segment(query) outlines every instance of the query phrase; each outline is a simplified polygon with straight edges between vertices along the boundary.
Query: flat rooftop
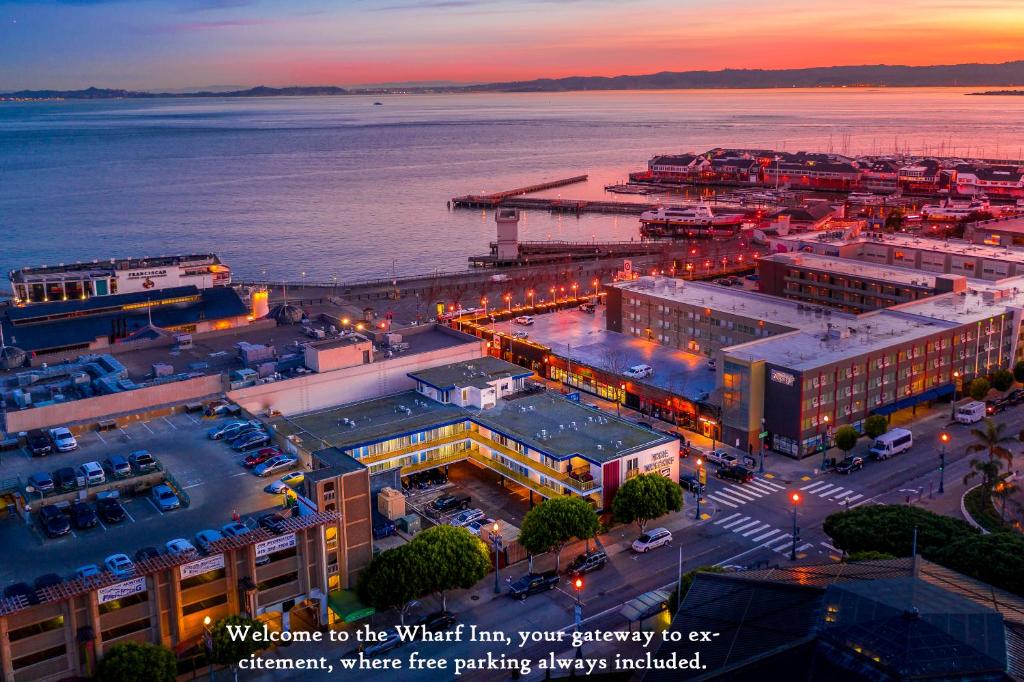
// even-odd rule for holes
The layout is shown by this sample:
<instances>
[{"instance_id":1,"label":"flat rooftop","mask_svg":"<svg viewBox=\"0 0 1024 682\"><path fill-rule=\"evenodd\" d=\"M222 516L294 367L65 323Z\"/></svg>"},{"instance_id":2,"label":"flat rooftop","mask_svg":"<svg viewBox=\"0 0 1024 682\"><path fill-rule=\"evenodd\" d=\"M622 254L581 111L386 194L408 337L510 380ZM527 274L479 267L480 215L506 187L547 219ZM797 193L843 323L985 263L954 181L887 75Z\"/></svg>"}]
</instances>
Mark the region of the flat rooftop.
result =
<instances>
[{"instance_id":1,"label":"flat rooftop","mask_svg":"<svg viewBox=\"0 0 1024 682\"><path fill-rule=\"evenodd\" d=\"M887 234L878 238L870 238L863 235L853 240L833 239L812 239L798 235L773 238L772 241L789 245L792 251L799 251L801 245L812 244L820 244L834 246L861 246L870 244L887 245L932 252L937 252L976 257L1019 264L1024 264L1024 249L972 244L966 241L952 239L944 240L905 234Z\"/></svg>"},{"instance_id":2,"label":"flat rooftop","mask_svg":"<svg viewBox=\"0 0 1024 682\"><path fill-rule=\"evenodd\" d=\"M975 222L968 226L977 232L1007 232L1019 234L1024 234L1024 217L1020 216L997 218L990 220Z\"/></svg>"},{"instance_id":3,"label":"flat rooftop","mask_svg":"<svg viewBox=\"0 0 1024 682\"><path fill-rule=\"evenodd\" d=\"M470 386L478 388L485 388L491 383L497 380L515 377L529 377L534 373L520 366L492 356L485 356L471 361L449 364L423 370L409 374L413 379L427 384L439 390Z\"/></svg>"},{"instance_id":4,"label":"flat rooftop","mask_svg":"<svg viewBox=\"0 0 1024 682\"><path fill-rule=\"evenodd\" d=\"M467 409L434 401L414 391L358 402L301 415L273 420L272 425L285 435L297 435L308 449L323 450L328 458L333 448L341 450L406 435L465 420L473 421L559 459L579 455L596 462L602 462L661 443L671 442L671 437L606 414L551 392L526 393L499 400L497 406L485 410Z\"/></svg>"},{"instance_id":5,"label":"flat rooftop","mask_svg":"<svg viewBox=\"0 0 1024 682\"><path fill-rule=\"evenodd\" d=\"M706 400L715 389L716 373L708 369L706 356L672 348L626 334L610 331L605 328L605 309L601 305L594 315L575 310L565 310L536 316L534 325L527 327L530 340L545 345L557 356L614 374L627 367L645 363L653 368L653 376L643 379L629 379L630 382L653 386L696 402Z\"/></svg>"},{"instance_id":6,"label":"flat rooftop","mask_svg":"<svg viewBox=\"0 0 1024 682\"><path fill-rule=\"evenodd\" d=\"M913 286L925 287L934 289L938 275L910 268L874 264L856 260L832 257L804 252L797 253L780 253L762 257L760 261L770 261L824 271L829 273L877 280Z\"/></svg>"}]
</instances>

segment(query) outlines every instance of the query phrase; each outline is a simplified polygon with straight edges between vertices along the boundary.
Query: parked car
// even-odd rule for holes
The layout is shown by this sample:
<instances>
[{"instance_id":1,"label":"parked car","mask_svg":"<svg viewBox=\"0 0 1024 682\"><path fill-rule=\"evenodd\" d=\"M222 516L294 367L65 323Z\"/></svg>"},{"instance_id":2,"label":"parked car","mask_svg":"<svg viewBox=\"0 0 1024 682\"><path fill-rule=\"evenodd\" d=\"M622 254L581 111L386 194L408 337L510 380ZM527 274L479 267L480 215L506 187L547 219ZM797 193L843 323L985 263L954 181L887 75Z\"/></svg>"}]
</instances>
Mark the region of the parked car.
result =
<instances>
[{"instance_id":1,"label":"parked car","mask_svg":"<svg viewBox=\"0 0 1024 682\"><path fill-rule=\"evenodd\" d=\"M854 471L862 469L864 465L864 461L862 457L858 456L850 456L845 458L835 466L835 470L837 473L844 474L848 474Z\"/></svg>"},{"instance_id":2,"label":"parked car","mask_svg":"<svg viewBox=\"0 0 1024 682\"><path fill-rule=\"evenodd\" d=\"M75 576L79 578L87 578L99 575L101 571L99 567L95 564L88 564L81 566L75 570Z\"/></svg>"},{"instance_id":3,"label":"parked car","mask_svg":"<svg viewBox=\"0 0 1024 682\"><path fill-rule=\"evenodd\" d=\"M1002 397L986 401L986 413L989 415L997 414L1007 409L1012 406L1012 402L1005 397Z\"/></svg>"},{"instance_id":4,"label":"parked car","mask_svg":"<svg viewBox=\"0 0 1024 682\"><path fill-rule=\"evenodd\" d=\"M33 585L36 590L40 590L48 587L52 587L60 584L65 581L61 575L54 573L47 573L36 578Z\"/></svg>"},{"instance_id":5,"label":"parked car","mask_svg":"<svg viewBox=\"0 0 1024 682\"><path fill-rule=\"evenodd\" d=\"M723 286L731 286L731 282L726 278L720 278L714 280L714 284L720 285Z\"/></svg>"},{"instance_id":6,"label":"parked car","mask_svg":"<svg viewBox=\"0 0 1024 682\"><path fill-rule=\"evenodd\" d=\"M94 509L87 502L81 501L75 501L70 508L70 514L75 528L82 530L96 526L98 522L98 518Z\"/></svg>"},{"instance_id":7,"label":"parked car","mask_svg":"<svg viewBox=\"0 0 1024 682\"><path fill-rule=\"evenodd\" d=\"M164 512L179 508L180 506L180 500L173 490L167 485L163 484L152 487L151 498L159 510Z\"/></svg>"},{"instance_id":8,"label":"parked car","mask_svg":"<svg viewBox=\"0 0 1024 682\"><path fill-rule=\"evenodd\" d=\"M254 453L247 455L243 461L243 465L247 468L252 468L276 456L283 454L281 450L275 447L267 447L259 450Z\"/></svg>"},{"instance_id":9,"label":"parked car","mask_svg":"<svg viewBox=\"0 0 1024 682\"><path fill-rule=\"evenodd\" d=\"M747 281L754 282L758 282L759 280L759 275L757 274L751 274L744 277Z\"/></svg>"},{"instance_id":10,"label":"parked car","mask_svg":"<svg viewBox=\"0 0 1024 682\"><path fill-rule=\"evenodd\" d=\"M78 444L76 439L69 429L65 427L58 427L50 430L49 434L56 448L60 452L68 452L77 449Z\"/></svg>"},{"instance_id":11,"label":"parked car","mask_svg":"<svg viewBox=\"0 0 1024 682\"><path fill-rule=\"evenodd\" d=\"M528 573L510 584L510 589L509 593L511 597L521 600L525 600L529 596L544 591L549 591L558 585L560 579L556 571L550 571L543 573Z\"/></svg>"},{"instance_id":12,"label":"parked car","mask_svg":"<svg viewBox=\"0 0 1024 682\"><path fill-rule=\"evenodd\" d=\"M48 435L40 429L35 429L27 432L27 446L32 456L44 456L53 452L53 443Z\"/></svg>"},{"instance_id":13,"label":"parked car","mask_svg":"<svg viewBox=\"0 0 1024 682\"><path fill-rule=\"evenodd\" d=\"M53 476L51 474L44 472L38 472L33 474L28 478L27 483L36 489L36 491L43 493L52 492L55 487Z\"/></svg>"},{"instance_id":14,"label":"parked car","mask_svg":"<svg viewBox=\"0 0 1024 682\"><path fill-rule=\"evenodd\" d=\"M93 461L80 464L76 471L77 483L78 487L86 487L100 485L106 482L106 476L103 468L97 461Z\"/></svg>"},{"instance_id":15,"label":"parked car","mask_svg":"<svg viewBox=\"0 0 1024 682\"><path fill-rule=\"evenodd\" d=\"M286 474L279 479L267 485L264 489L266 492L279 494L286 492L287 489L293 488L304 481L304 472L300 471L294 471Z\"/></svg>"},{"instance_id":16,"label":"parked car","mask_svg":"<svg viewBox=\"0 0 1024 682\"><path fill-rule=\"evenodd\" d=\"M513 338L521 339L525 339L529 338L529 333L525 331L516 331L512 333Z\"/></svg>"},{"instance_id":17,"label":"parked car","mask_svg":"<svg viewBox=\"0 0 1024 682\"><path fill-rule=\"evenodd\" d=\"M104 522L111 523L119 523L125 520L127 516L125 509L116 498L108 497L97 499L96 504L97 513Z\"/></svg>"},{"instance_id":18,"label":"parked car","mask_svg":"<svg viewBox=\"0 0 1024 682\"><path fill-rule=\"evenodd\" d=\"M578 555L569 565L568 570L568 574L573 577L599 570L605 566L609 560L607 554L601 550L595 550Z\"/></svg>"},{"instance_id":19,"label":"parked car","mask_svg":"<svg viewBox=\"0 0 1024 682\"><path fill-rule=\"evenodd\" d=\"M578 306L578 309L583 312L593 314L596 309L594 303L583 303Z\"/></svg>"},{"instance_id":20,"label":"parked car","mask_svg":"<svg viewBox=\"0 0 1024 682\"><path fill-rule=\"evenodd\" d=\"M469 531L487 541L487 537L481 533L489 532L495 520L491 518L486 517L473 520L465 526Z\"/></svg>"},{"instance_id":21,"label":"parked car","mask_svg":"<svg viewBox=\"0 0 1024 682\"><path fill-rule=\"evenodd\" d=\"M434 632L438 632L447 630L453 625L457 623L457 619L454 614L446 610L442 610L425 615L416 622L416 625L423 626L427 631Z\"/></svg>"},{"instance_id":22,"label":"parked car","mask_svg":"<svg viewBox=\"0 0 1024 682\"><path fill-rule=\"evenodd\" d=\"M195 536L195 545L204 553L209 553L211 544L224 538L224 535L218 530L200 530Z\"/></svg>"},{"instance_id":23,"label":"parked car","mask_svg":"<svg viewBox=\"0 0 1024 682\"><path fill-rule=\"evenodd\" d=\"M207 417L211 417L219 415L224 415L229 414L232 410L232 406L227 400L215 400L205 405L203 414Z\"/></svg>"},{"instance_id":24,"label":"parked car","mask_svg":"<svg viewBox=\"0 0 1024 682\"><path fill-rule=\"evenodd\" d=\"M739 465L739 458L722 449L719 449L708 452L705 458L708 463L715 464L721 467L726 467Z\"/></svg>"},{"instance_id":25,"label":"parked car","mask_svg":"<svg viewBox=\"0 0 1024 682\"><path fill-rule=\"evenodd\" d=\"M631 367L624 371L623 375L630 378L639 379L646 378L652 376L654 371L651 366L644 364L640 364Z\"/></svg>"},{"instance_id":26,"label":"parked car","mask_svg":"<svg viewBox=\"0 0 1024 682\"><path fill-rule=\"evenodd\" d=\"M698 492L703 492L704 486L700 484L698 476L689 474L681 474L679 482L682 487L691 492L697 493Z\"/></svg>"},{"instance_id":27,"label":"parked car","mask_svg":"<svg viewBox=\"0 0 1024 682\"><path fill-rule=\"evenodd\" d=\"M752 470L742 465L733 465L735 466L721 467L717 470L716 475L721 479L734 481L741 484L753 480L754 476Z\"/></svg>"},{"instance_id":28,"label":"parked car","mask_svg":"<svg viewBox=\"0 0 1024 682\"><path fill-rule=\"evenodd\" d=\"M111 477L121 479L130 477L132 474L132 467L127 458L121 455L110 455L104 462L104 467Z\"/></svg>"},{"instance_id":29,"label":"parked car","mask_svg":"<svg viewBox=\"0 0 1024 682\"><path fill-rule=\"evenodd\" d=\"M240 522L233 521L224 525L221 530L222 534L226 537L236 537L247 534L251 532L249 528Z\"/></svg>"},{"instance_id":30,"label":"parked car","mask_svg":"<svg viewBox=\"0 0 1024 682\"><path fill-rule=\"evenodd\" d=\"M645 553L653 549L671 544L672 540L672 535L666 528L654 528L644 533L636 540L632 544L632 549L636 552L641 553Z\"/></svg>"},{"instance_id":31,"label":"parked car","mask_svg":"<svg viewBox=\"0 0 1024 682\"><path fill-rule=\"evenodd\" d=\"M514 318L515 323L520 325L529 326L534 324L534 318L529 315L524 315Z\"/></svg>"},{"instance_id":32,"label":"parked car","mask_svg":"<svg viewBox=\"0 0 1024 682\"><path fill-rule=\"evenodd\" d=\"M222 439L229 442L246 432L258 430L262 427L260 422L253 420L248 421L238 421L230 422L228 426L219 431L219 437L213 439Z\"/></svg>"},{"instance_id":33,"label":"parked car","mask_svg":"<svg viewBox=\"0 0 1024 682\"><path fill-rule=\"evenodd\" d=\"M105 559L104 563L108 570L117 577L129 577L135 573L135 566L131 559L126 554L118 553L109 556Z\"/></svg>"},{"instance_id":34,"label":"parked car","mask_svg":"<svg viewBox=\"0 0 1024 682\"><path fill-rule=\"evenodd\" d=\"M431 504L435 511L442 512L467 509L471 501L471 496L465 495L445 494L435 499Z\"/></svg>"},{"instance_id":35,"label":"parked car","mask_svg":"<svg viewBox=\"0 0 1024 682\"><path fill-rule=\"evenodd\" d=\"M149 546L138 549L134 556L134 560L138 562L154 558L159 557L161 553L156 547Z\"/></svg>"},{"instance_id":36,"label":"parked car","mask_svg":"<svg viewBox=\"0 0 1024 682\"><path fill-rule=\"evenodd\" d=\"M392 650L401 645L402 641L397 631L393 626L384 631L385 636L382 640L371 642L365 642L360 645L359 650L366 656L372 656L382 654Z\"/></svg>"},{"instance_id":37,"label":"parked car","mask_svg":"<svg viewBox=\"0 0 1024 682\"><path fill-rule=\"evenodd\" d=\"M58 490L63 492L76 490L78 487L78 480L74 470L70 467L64 467L54 472L55 484Z\"/></svg>"},{"instance_id":38,"label":"parked car","mask_svg":"<svg viewBox=\"0 0 1024 682\"><path fill-rule=\"evenodd\" d=\"M270 436L264 431L258 430L240 436L233 440L231 445L234 450L240 452L264 446L270 442Z\"/></svg>"},{"instance_id":39,"label":"parked car","mask_svg":"<svg viewBox=\"0 0 1024 682\"><path fill-rule=\"evenodd\" d=\"M253 470L254 474L260 477L264 477L279 471L294 467L298 462L298 456L290 454L283 454L271 458L265 462L256 466Z\"/></svg>"},{"instance_id":40,"label":"parked car","mask_svg":"<svg viewBox=\"0 0 1024 682\"><path fill-rule=\"evenodd\" d=\"M185 556L198 553L195 547L190 542L183 538L178 538L167 542L165 545L168 553L173 556Z\"/></svg>"},{"instance_id":41,"label":"parked car","mask_svg":"<svg viewBox=\"0 0 1024 682\"><path fill-rule=\"evenodd\" d=\"M137 450L129 454L129 462L133 470L140 474L146 473L159 469L158 461L146 450Z\"/></svg>"},{"instance_id":42,"label":"parked car","mask_svg":"<svg viewBox=\"0 0 1024 682\"><path fill-rule=\"evenodd\" d=\"M483 510L477 509L471 509L460 512L447 521L449 525L458 527L465 526L469 523L485 517Z\"/></svg>"},{"instance_id":43,"label":"parked car","mask_svg":"<svg viewBox=\"0 0 1024 682\"><path fill-rule=\"evenodd\" d=\"M276 534L284 532L284 524L287 519L285 515L279 512L272 512L260 516L258 520L258 525Z\"/></svg>"},{"instance_id":44,"label":"parked car","mask_svg":"<svg viewBox=\"0 0 1024 682\"><path fill-rule=\"evenodd\" d=\"M28 604L38 604L40 600L33 587L24 582L19 582L4 587L3 596L9 599L13 599L17 597L23 597Z\"/></svg>"},{"instance_id":45,"label":"parked car","mask_svg":"<svg viewBox=\"0 0 1024 682\"><path fill-rule=\"evenodd\" d=\"M1009 401L1010 405L1015 406L1024 403L1024 388L1015 388L1008 393L1004 398Z\"/></svg>"},{"instance_id":46,"label":"parked car","mask_svg":"<svg viewBox=\"0 0 1024 682\"><path fill-rule=\"evenodd\" d=\"M244 421L233 420L211 427L207 432L208 438L212 440L219 440L225 437L226 433L231 432L229 431L240 429L250 422Z\"/></svg>"},{"instance_id":47,"label":"parked car","mask_svg":"<svg viewBox=\"0 0 1024 682\"><path fill-rule=\"evenodd\" d=\"M54 538L68 534L71 529L70 523L68 519L57 507L50 505L44 505L39 510L39 520L47 537Z\"/></svg>"}]
</instances>

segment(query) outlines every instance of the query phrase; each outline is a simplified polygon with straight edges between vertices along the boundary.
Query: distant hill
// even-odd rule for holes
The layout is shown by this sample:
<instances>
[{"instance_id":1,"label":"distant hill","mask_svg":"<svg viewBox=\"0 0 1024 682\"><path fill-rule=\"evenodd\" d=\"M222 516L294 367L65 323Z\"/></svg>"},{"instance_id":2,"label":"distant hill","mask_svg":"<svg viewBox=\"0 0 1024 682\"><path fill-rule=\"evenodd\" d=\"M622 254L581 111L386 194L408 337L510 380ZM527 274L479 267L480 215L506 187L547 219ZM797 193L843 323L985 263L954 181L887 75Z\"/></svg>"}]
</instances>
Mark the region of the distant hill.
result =
<instances>
[{"instance_id":1,"label":"distant hill","mask_svg":"<svg viewBox=\"0 0 1024 682\"><path fill-rule=\"evenodd\" d=\"M31 99L107 99L130 98L171 98L200 97L255 97L340 95L349 94L348 90L332 86L289 87L275 88L264 86L259 86L248 89L228 91L170 92L150 92L92 87L80 90L25 90L2 94L8 98Z\"/></svg>"},{"instance_id":2,"label":"distant hill","mask_svg":"<svg viewBox=\"0 0 1024 682\"><path fill-rule=\"evenodd\" d=\"M604 77L573 77L487 84L466 87L473 91L534 92L586 90L708 89L721 88L802 88L860 86L899 87L976 86L1002 86L1024 84L1024 60L999 64L969 64L934 66L900 66L878 65L822 67L776 70L752 69L730 69L715 71L664 72L647 75Z\"/></svg>"},{"instance_id":3,"label":"distant hill","mask_svg":"<svg viewBox=\"0 0 1024 682\"><path fill-rule=\"evenodd\" d=\"M973 96L1024 96L1024 90L998 90L996 91L990 91L966 93Z\"/></svg>"}]
</instances>

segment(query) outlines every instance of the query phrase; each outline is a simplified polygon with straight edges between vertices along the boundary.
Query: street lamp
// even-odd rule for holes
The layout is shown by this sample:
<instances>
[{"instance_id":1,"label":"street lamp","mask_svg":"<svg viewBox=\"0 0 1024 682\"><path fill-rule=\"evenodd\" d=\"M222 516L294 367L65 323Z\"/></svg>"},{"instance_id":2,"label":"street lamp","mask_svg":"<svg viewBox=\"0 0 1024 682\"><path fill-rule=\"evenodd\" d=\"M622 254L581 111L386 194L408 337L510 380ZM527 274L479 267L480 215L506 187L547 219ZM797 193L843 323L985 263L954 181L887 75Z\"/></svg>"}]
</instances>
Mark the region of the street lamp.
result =
<instances>
[{"instance_id":1,"label":"street lamp","mask_svg":"<svg viewBox=\"0 0 1024 682\"><path fill-rule=\"evenodd\" d=\"M535 305L534 304L534 297L535 293L533 289L529 289L527 293L530 299L531 311L532 312L534 312Z\"/></svg>"},{"instance_id":2,"label":"street lamp","mask_svg":"<svg viewBox=\"0 0 1024 682\"><path fill-rule=\"evenodd\" d=\"M959 371L954 371L952 375L953 379L953 388L954 386L953 400L951 406L951 419L955 419L955 413L959 381L960 374Z\"/></svg>"},{"instance_id":3,"label":"street lamp","mask_svg":"<svg viewBox=\"0 0 1024 682\"><path fill-rule=\"evenodd\" d=\"M823 457L821 468L823 471L826 467L827 455L830 442L830 436L829 415L824 415L822 420L826 426L825 439L821 446Z\"/></svg>"},{"instance_id":4,"label":"street lamp","mask_svg":"<svg viewBox=\"0 0 1024 682\"><path fill-rule=\"evenodd\" d=\"M211 624L211 617L208 615L203 618L205 647L207 654L209 678L212 682L213 679L213 663L212 659L213 651L213 640Z\"/></svg>"},{"instance_id":5,"label":"street lamp","mask_svg":"<svg viewBox=\"0 0 1024 682\"><path fill-rule=\"evenodd\" d=\"M582 576L578 575L573 582L575 590L576 596L574 611L575 632L578 634L580 631L582 623L582 608L581 593L584 586L584 582ZM579 643L576 649L576 659L582 659L582 650L581 637L577 640Z\"/></svg>"},{"instance_id":6,"label":"street lamp","mask_svg":"<svg viewBox=\"0 0 1024 682\"><path fill-rule=\"evenodd\" d=\"M484 316L487 317L488 313L487 307L488 303L488 301L487 297L483 297L481 300L481 304L484 308Z\"/></svg>"},{"instance_id":7,"label":"street lamp","mask_svg":"<svg viewBox=\"0 0 1024 682\"><path fill-rule=\"evenodd\" d=\"M616 395L616 400L617 416L621 416L621 403L626 387L625 383L621 383L619 387L620 389L620 395Z\"/></svg>"},{"instance_id":8,"label":"street lamp","mask_svg":"<svg viewBox=\"0 0 1024 682\"><path fill-rule=\"evenodd\" d=\"M499 529L499 525L496 520L492 526L491 530L489 534L489 539L491 540L495 557L495 573L494 594L501 594L499 567L499 553L502 547L502 538Z\"/></svg>"},{"instance_id":9,"label":"street lamp","mask_svg":"<svg viewBox=\"0 0 1024 682\"><path fill-rule=\"evenodd\" d=\"M701 478L704 478L703 459L698 457L696 460L697 471L698 475L698 484L695 493L696 503L695 520L700 520L700 505L702 497L703 483Z\"/></svg>"},{"instance_id":10,"label":"street lamp","mask_svg":"<svg viewBox=\"0 0 1024 682\"><path fill-rule=\"evenodd\" d=\"M796 552L798 535L797 520L797 508L801 501L801 497L799 493L794 491L791 495L790 498L792 506L792 544L790 560L794 561L797 559Z\"/></svg>"},{"instance_id":11,"label":"street lamp","mask_svg":"<svg viewBox=\"0 0 1024 682\"><path fill-rule=\"evenodd\" d=\"M507 310L509 317L509 333L511 336L512 328L512 304L511 302L512 298L510 293L505 293L504 298L507 304Z\"/></svg>"},{"instance_id":12,"label":"street lamp","mask_svg":"<svg viewBox=\"0 0 1024 682\"><path fill-rule=\"evenodd\" d=\"M551 295L551 299L552 303L557 303L557 298L555 295L556 291L556 287L551 287L549 290Z\"/></svg>"},{"instance_id":13,"label":"street lamp","mask_svg":"<svg viewBox=\"0 0 1024 682\"><path fill-rule=\"evenodd\" d=\"M759 473L764 474L764 463L767 440L766 429L766 419L762 417L760 421L761 423L760 443L761 447L760 456Z\"/></svg>"},{"instance_id":14,"label":"street lamp","mask_svg":"<svg viewBox=\"0 0 1024 682\"><path fill-rule=\"evenodd\" d=\"M574 301L577 297L577 292L578 284L574 282L571 286L573 293L573 295Z\"/></svg>"},{"instance_id":15,"label":"street lamp","mask_svg":"<svg viewBox=\"0 0 1024 682\"><path fill-rule=\"evenodd\" d=\"M944 474L946 450L947 445L950 440L950 435L946 432L942 432L940 435L941 446L939 470L940 474L939 493L940 495L944 493Z\"/></svg>"},{"instance_id":16,"label":"street lamp","mask_svg":"<svg viewBox=\"0 0 1024 682\"><path fill-rule=\"evenodd\" d=\"M599 289L600 281L596 278L592 283L594 287L595 293L595 303L599 302L600 299L599 294Z\"/></svg>"}]
</instances>

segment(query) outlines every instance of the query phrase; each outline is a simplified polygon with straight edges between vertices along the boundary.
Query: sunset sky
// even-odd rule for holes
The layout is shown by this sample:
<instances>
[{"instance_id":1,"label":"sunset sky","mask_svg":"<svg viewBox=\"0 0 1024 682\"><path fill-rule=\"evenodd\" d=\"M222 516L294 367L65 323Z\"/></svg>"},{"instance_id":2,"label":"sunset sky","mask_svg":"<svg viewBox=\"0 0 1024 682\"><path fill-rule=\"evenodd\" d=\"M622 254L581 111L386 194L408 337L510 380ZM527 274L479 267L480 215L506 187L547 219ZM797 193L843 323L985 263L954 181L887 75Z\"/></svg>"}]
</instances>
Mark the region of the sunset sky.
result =
<instances>
[{"instance_id":1,"label":"sunset sky","mask_svg":"<svg viewBox=\"0 0 1024 682\"><path fill-rule=\"evenodd\" d=\"M1024 58L1024 0L544 0L0 0L0 90L35 88L121 87L145 89L225 85L351 85L419 81L488 82L574 75L612 75L722 68L782 68L847 64L929 64L1008 61Z\"/></svg>"}]
</instances>

